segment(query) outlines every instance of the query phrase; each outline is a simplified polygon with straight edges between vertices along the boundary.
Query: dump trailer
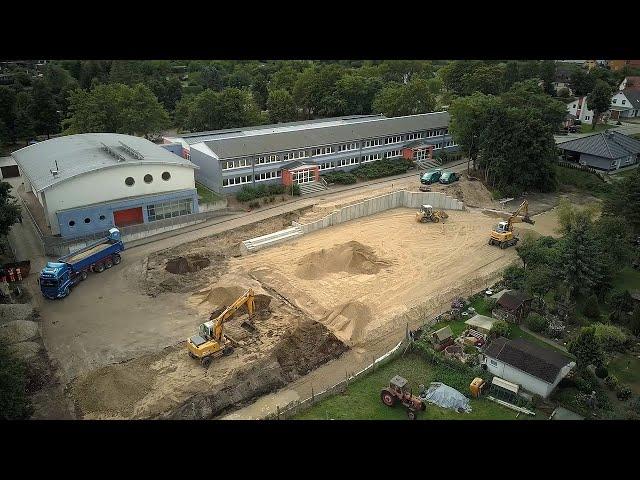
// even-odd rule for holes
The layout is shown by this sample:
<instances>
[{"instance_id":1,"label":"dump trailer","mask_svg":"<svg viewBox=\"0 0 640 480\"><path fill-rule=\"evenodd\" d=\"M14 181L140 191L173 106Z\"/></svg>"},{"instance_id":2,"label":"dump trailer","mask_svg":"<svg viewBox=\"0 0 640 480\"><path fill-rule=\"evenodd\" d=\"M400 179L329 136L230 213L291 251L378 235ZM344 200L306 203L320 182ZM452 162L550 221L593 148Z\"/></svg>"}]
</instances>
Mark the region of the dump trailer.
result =
<instances>
[{"instance_id":1,"label":"dump trailer","mask_svg":"<svg viewBox=\"0 0 640 480\"><path fill-rule=\"evenodd\" d=\"M69 295L70 289L81 281L86 279L90 271L99 273L120 263L121 259L119 254L125 248L121 238L120 231L116 228L109 229L109 235L79 250L59 258L56 262L48 262L40 274L39 281L41 292L45 298L54 299L63 298Z\"/></svg>"}]
</instances>

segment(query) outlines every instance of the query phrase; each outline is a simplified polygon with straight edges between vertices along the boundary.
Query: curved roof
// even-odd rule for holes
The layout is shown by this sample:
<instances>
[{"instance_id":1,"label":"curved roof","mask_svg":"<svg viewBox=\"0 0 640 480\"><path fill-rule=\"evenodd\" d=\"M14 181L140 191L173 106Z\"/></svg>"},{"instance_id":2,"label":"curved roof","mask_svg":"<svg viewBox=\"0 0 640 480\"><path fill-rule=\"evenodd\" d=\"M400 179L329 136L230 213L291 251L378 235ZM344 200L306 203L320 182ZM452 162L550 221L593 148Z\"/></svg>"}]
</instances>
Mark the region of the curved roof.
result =
<instances>
[{"instance_id":1,"label":"curved roof","mask_svg":"<svg viewBox=\"0 0 640 480\"><path fill-rule=\"evenodd\" d=\"M59 183L84 174L104 169L130 165L151 164L173 165L194 168L198 168L195 164L141 137L112 133L85 133L54 138L25 147L11 154L36 191L41 191ZM57 175L51 172L57 170Z\"/></svg>"}]
</instances>

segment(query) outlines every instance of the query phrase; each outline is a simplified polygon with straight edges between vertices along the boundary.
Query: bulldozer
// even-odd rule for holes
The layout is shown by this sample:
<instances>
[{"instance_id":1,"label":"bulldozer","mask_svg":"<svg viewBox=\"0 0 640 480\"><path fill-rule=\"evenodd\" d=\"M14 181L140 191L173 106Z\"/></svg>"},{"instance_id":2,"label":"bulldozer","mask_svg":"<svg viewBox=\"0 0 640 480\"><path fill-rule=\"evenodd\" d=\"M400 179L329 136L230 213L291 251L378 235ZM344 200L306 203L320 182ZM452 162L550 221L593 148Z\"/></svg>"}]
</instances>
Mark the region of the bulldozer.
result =
<instances>
[{"instance_id":1,"label":"bulldozer","mask_svg":"<svg viewBox=\"0 0 640 480\"><path fill-rule=\"evenodd\" d=\"M501 221L491 232L489 240L489 245L496 245L503 249L514 245L519 241L518 237L514 235L513 228L513 224L521 222L528 223L532 225L536 222L530 218L528 212L528 201L524 200L515 212L510 215L507 221Z\"/></svg>"},{"instance_id":2,"label":"bulldozer","mask_svg":"<svg viewBox=\"0 0 640 480\"><path fill-rule=\"evenodd\" d=\"M434 210L431 205L422 205L420 209L416 214L416 221L421 223L425 223L430 222L437 223L444 220L448 218L448 214L441 210Z\"/></svg>"},{"instance_id":3,"label":"bulldozer","mask_svg":"<svg viewBox=\"0 0 640 480\"><path fill-rule=\"evenodd\" d=\"M253 315L255 310L254 290L250 288L240 297L215 317L216 311L211 315L209 321L200 324L198 333L187 340L187 347L190 358L199 359L202 366L206 368L210 365L213 359L222 356L230 355L233 351L237 343L234 339L224 334L224 323L232 317L246 303L250 319Z\"/></svg>"},{"instance_id":4,"label":"bulldozer","mask_svg":"<svg viewBox=\"0 0 640 480\"><path fill-rule=\"evenodd\" d=\"M418 397L413 395L407 385L408 381L399 375L395 375L390 381L389 386L382 389L381 394L381 400L386 406L393 407L399 403L406 408L408 418L411 420L416 420L417 412L426 410L426 405L424 401Z\"/></svg>"}]
</instances>

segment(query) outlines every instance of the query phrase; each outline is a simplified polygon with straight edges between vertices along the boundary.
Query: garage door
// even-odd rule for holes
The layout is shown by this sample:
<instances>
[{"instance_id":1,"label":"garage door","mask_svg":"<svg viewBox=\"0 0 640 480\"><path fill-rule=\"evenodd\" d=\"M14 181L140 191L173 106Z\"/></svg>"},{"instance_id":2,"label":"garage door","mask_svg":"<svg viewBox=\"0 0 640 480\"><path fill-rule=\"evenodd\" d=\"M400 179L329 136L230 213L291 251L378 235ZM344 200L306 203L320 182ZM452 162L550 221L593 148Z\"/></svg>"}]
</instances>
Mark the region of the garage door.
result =
<instances>
[{"instance_id":1,"label":"garage door","mask_svg":"<svg viewBox=\"0 0 640 480\"><path fill-rule=\"evenodd\" d=\"M0 172L2 176L2 178L9 178L21 176L20 175L17 165L10 165L12 166L8 166L0 167Z\"/></svg>"},{"instance_id":2,"label":"garage door","mask_svg":"<svg viewBox=\"0 0 640 480\"><path fill-rule=\"evenodd\" d=\"M142 207L137 207L129 209L117 211L114 212L114 222L116 226L121 227L143 223L143 216Z\"/></svg>"}]
</instances>

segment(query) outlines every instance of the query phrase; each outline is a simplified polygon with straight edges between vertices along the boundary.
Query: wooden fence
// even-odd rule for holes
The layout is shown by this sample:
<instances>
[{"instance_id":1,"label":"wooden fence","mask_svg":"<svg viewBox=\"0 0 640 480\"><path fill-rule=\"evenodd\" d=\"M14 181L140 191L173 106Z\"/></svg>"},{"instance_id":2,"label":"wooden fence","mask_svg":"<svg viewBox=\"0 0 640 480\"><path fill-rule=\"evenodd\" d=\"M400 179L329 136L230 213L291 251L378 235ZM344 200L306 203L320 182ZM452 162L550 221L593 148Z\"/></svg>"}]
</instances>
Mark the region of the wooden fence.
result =
<instances>
[{"instance_id":1,"label":"wooden fence","mask_svg":"<svg viewBox=\"0 0 640 480\"><path fill-rule=\"evenodd\" d=\"M568 168L580 170L596 175L602 182L607 182L603 173L591 167L586 166L575 163L559 160L557 161L558 165Z\"/></svg>"}]
</instances>

